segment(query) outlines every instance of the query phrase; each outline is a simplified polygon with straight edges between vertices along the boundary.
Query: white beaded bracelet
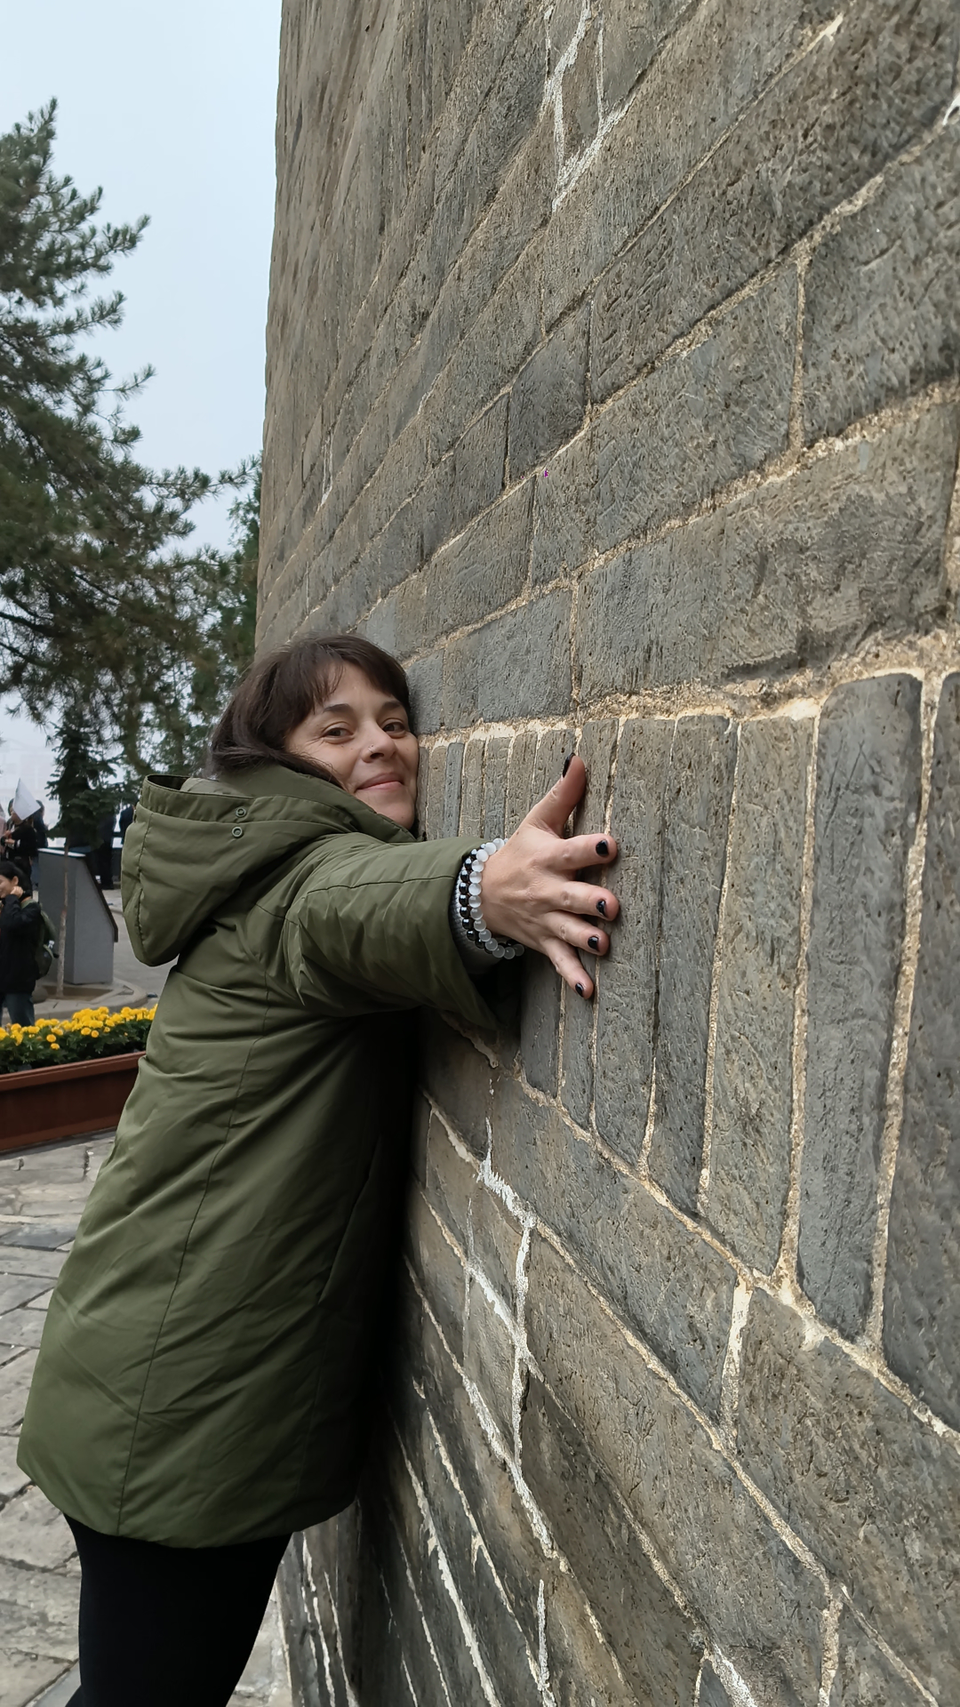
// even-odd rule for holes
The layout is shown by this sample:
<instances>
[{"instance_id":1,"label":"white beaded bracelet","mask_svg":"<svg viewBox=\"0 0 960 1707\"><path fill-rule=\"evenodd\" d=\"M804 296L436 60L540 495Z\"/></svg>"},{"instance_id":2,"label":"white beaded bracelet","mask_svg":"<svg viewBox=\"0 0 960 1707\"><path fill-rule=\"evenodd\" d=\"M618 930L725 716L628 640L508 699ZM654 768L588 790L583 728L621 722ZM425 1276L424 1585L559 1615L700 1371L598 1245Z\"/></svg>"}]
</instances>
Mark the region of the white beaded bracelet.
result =
<instances>
[{"instance_id":1,"label":"white beaded bracelet","mask_svg":"<svg viewBox=\"0 0 960 1707\"><path fill-rule=\"evenodd\" d=\"M504 838L496 838L475 848L465 859L459 873L456 890L456 906L460 922L468 939L497 959L513 959L523 954L523 946L509 939L497 936L488 929L483 917L481 903L481 892L483 868L488 858L504 845Z\"/></svg>"}]
</instances>

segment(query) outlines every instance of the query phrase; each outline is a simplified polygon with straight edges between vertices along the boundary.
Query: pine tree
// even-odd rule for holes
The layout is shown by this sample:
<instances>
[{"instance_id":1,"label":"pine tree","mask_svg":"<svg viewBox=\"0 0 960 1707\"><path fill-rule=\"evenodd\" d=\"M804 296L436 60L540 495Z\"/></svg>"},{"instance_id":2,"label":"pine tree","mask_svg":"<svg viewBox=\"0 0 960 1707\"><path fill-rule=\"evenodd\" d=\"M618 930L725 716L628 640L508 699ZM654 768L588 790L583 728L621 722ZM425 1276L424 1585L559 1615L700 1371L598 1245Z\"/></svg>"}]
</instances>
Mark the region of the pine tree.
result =
<instances>
[{"instance_id":1,"label":"pine tree","mask_svg":"<svg viewBox=\"0 0 960 1707\"><path fill-rule=\"evenodd\" d=\"M114 747L132 771L142 771L152 753L165 746L186 758L196 747L213 702L232 681L249 638L246 616L227 616L234 606L246 609L248 558L186 549L192 507L215 486L210 477L195 468L150 472L133 454L140 432L123 415L126 402L150 376L149 368L117 387L102 360L79 348L84 335L121 321L123 295L91 296L91 289L140 241L147 219L129 225L96 224L102 191L82 197L70 179L53 173L54 102L0 138L0 691L15 690L33 717L62 722L66 706L81 707L89 739ZM219 481L244 488L256 471L248 465Z\"/></svg>"}]
</instances>

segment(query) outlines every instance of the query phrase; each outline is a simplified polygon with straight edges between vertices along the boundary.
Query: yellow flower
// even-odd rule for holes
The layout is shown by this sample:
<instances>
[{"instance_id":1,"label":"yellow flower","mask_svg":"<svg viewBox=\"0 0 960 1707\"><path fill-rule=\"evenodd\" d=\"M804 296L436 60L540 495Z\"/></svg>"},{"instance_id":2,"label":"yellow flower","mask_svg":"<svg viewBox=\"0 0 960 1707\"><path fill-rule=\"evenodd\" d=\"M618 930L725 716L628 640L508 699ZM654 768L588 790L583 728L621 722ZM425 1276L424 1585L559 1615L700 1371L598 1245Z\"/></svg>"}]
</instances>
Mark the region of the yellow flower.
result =
<instances>
[{"instance_id":1,"label":"yellow flower","mask_svg":"<svg viewBox=\"0 0 960 1707\"><path fill-rule=\"evenodd\" d=\"M91 1029L90 1035L96 1038L101 1034L98 1028Z\"/></svg>"},{"instance_id":2,"label":"yellow flower","mask_svg":"<svg viewBox=\"0 0 960 1707\"><path fill-rule=\"evenodd\" d=\"M90 1036L91 1032L89 1027L84 1027L81 1032L81 1035L86 1036Z\"/></svg>"},{"instance_id":3,"label":"yellow flower","mask_svg":"<svg viewBox=\"0 0 960 1707\"><path fill-rule=\"evenodd\" d=\"M55 1042L55 1034L51 1032L47 1035L46 1039L47 1043L53 1045Z\"/></svg>"},{"instance_id":4,"label":"yellow flower","mask_svg":"<svg viewBox=\"0 0 960 1707\"><path fill-rule=\"evenodd\" d=\"M51 1041L50 1045L51 1049L55 1051L59 1049L59 1045L56 1041Z\"/></svg>"}]
</instances>

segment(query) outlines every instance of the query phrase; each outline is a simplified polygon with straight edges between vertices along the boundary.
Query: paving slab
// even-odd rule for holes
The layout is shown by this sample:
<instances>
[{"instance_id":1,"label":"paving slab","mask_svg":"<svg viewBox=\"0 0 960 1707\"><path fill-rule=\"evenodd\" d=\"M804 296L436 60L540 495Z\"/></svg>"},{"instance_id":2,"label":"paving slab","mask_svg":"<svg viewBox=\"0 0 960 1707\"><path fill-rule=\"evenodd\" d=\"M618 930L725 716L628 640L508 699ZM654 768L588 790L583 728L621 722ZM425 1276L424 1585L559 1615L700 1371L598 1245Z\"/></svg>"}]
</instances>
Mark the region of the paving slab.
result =
<instances>
[{"instance_id":1,"label":"paving slab","mask_svg":"<svg viewBox=\"0 0 960 1707\"><path fill-rule=\"evenodd\" d=\"M37 1691L44 1690L44 1700L49 1699L48 1686L62 1674L63 1666L61 1661L49 1658L16 1652L0 1646L0 1704L4 1707L25 1707L36 1699ZM69 1695L65 1695L64 1701L69 1702Z\"/></svg>"}]
</instances>

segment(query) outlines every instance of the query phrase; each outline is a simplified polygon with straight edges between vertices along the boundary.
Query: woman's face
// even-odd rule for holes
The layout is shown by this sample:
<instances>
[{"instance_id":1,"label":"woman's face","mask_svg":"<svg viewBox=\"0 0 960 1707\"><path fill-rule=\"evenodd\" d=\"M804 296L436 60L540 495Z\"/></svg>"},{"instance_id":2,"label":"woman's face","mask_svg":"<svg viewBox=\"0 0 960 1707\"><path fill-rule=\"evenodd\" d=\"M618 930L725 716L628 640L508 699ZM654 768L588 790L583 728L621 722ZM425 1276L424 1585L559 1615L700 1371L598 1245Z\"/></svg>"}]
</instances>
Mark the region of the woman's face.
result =
<instances>
[{"instance_id":1,"label":"woman's face","mask_svg":"<svg viewBox=\"0 0 960 1707\"><path fill-rule=\"evenodd\" d=\"M286 751L325 766L349 793L407 830L415 822L419 748L402 705L374 684L357 666L346 664L333 688L329 699L314 710L285 738Z\"/></svg>"}]
</instances>

